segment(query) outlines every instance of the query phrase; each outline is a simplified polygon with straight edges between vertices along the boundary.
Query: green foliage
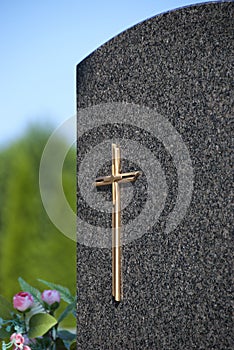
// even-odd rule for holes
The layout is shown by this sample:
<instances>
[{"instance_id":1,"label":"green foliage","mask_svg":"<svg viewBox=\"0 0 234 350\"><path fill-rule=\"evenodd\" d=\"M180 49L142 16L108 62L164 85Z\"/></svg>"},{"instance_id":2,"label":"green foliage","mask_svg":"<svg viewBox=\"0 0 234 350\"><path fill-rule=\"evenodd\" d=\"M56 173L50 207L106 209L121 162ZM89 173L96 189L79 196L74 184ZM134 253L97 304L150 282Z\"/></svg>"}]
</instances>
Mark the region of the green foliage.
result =
<instances>
[{"instance_id":1,"label":"green foliage","mask_svg":"<svg viewBox=\"0 0 234 350\"><path fill-rule=\"evenodd\" d=\"M10 334L10 332L8 332L4 329L6 328L0 328L0 339L4 339L9 338Z\"/></svg>"},{"instance_id":2,"label":"green foliage","mask_svg":"<svg viewBox=\"0 0 234 350\"><path fill-rule=\"evenodd\" d=\"M60 316L59 315L58 322L64 321L62 320L66 317L67 317L68 314L71 313L76 317L75 311L76 309L76 303L75 301L73 302L67 306Z\"/></svg>"},{"instance_id":3,"label":"green foliage","mask_svg":"<svg viewBox=\"0 0 234 350\"><path fill-rule=\"evenodd\" d=\"M74 302L74 298L68 288L62 286L54 283L51 283L41 279L38 279L38 281L42 282L44 284L48 287L55 290L59 291L61 297L65 302L70 303Z\"/></svg>"},{"instance_id":4,"label":"green foliage","mask_svg":"<svg viewBox=\"0 0 234 350\"><path fill-rule=\"evenodd\" d=\"M29 282L41 278L65 285L75 294L76 268L76 249L75 242L66 237L53 225L48 217L41 200L39 188L39 166L42 153L51 131L36 127L30 129L24 137L0 152L0 196L1 200L0 223L0 263L1 267L0 278L0 293L6 297L11 298L20 290L15 282L20 275ZM71 207L75 210L76 178L75 173L75 150L71 148L65 160L63 170L63 182L64 190ZM65 145L64 140L58 140L58 150ZM35 287L39 289L40 285L38 281Z\"/></svg>"},{"instance_id":5,"label":"green foliage","mask_svg":"<svg viewBox=\"0 0 234 350\"><path fill-rule=\"evenodd\" d=\"M3 319L8 320L6 319L11 319L12 315L12 313L14 310L12 306L4 297L0 295L0 317Z\"/></svg>"},{"instance_id":6,"label":"green foliage","mask_svg":"<svg viewBox=\"0 0 234 350\"><path fill-rule=\"evenodd\" d=\"M76 350L77 348L77 344L78 343L74 342L70 345L70 350Z\"/></svg>"},{"instance_id":7,"label":"green foliage","mask_svg":"<svg viewBox=\"0 0 234 350\"><path fill-rule=\"evenodd\" d=\"M76 337L76 334L70 332L66 330L60 330L62 331L58 331L58 337L62 339L62 340L69 341L74 341Z\"/></svg>"},{"instance_id":8,"label":"green foliage","mask_svg":"<svg viewBox=\"0 0 234 350\"><path fill-rule=\"evenodd\" d=\"M28 334L29 338L34 338L42 336L55 325L57 324L57 320L52 316L48 314L43 313L39 313L32 316L29 321L29 330Z\"/></svg>"},{"instance_id":9,"label":"green foliage","mask_svg":"<svg viewBox=\"0 0 234 350\"><path fill-rule=\"evenodd\" d=\"M11 320L13 316L14 310L11 304L2 296L0 296L0 339L4 339L9 338L10 334L11 328L7 329L8 324L8 320Z\"/></svg>"},{"instance_id":10,"label":"green foliage","mask_svg":"<svg viewBox=\"0 0 234 350\"><path fill-rule=\"evenodd\" d=\"M18 280L23 291L29 293L34 298L34 305L22 312L13 308L11 304L4 297L0 296L0 324L0 339L2 342L2 350L6 350L6 348L10 348L15 345L15 340L10 336L14 333L17 333L20 337L21 347L23 348L25 339L28 339L28 344L32 350L66 350L70 349L70 345L73 344L76 337L76 334L60 327L62 320L74 311L76 297L71 294L68 288L45 281L42 282L48 286L52 286L53 290L57 290L53 297L55 301L60 291L64 295L66 299L73 300L72 304L68 304L65 310L57 318L54 314L54 306L56 302L58 309L61 305L59 301L58 301L54 302L50 299L49 303L43 298L41 292L29 284L20 277ZM22 298L22 295L17 295L16 298ZM40 307L35 308L35 304ZM47 307L43 308L46 303Z\"/></svg>"}]
</instances>

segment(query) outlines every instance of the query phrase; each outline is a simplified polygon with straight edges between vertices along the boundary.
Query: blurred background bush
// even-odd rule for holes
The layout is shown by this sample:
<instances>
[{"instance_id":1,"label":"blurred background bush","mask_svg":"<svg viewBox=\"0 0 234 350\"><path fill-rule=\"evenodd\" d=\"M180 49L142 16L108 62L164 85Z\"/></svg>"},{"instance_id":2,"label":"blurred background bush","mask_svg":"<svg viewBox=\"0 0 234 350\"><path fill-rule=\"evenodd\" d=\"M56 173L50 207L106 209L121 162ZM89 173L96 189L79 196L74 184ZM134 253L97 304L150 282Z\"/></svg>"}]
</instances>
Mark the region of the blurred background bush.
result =
<instances>
[{"instance_id":1,"label":"blurred background bush","mask_svg":"<svg viewBox=\"0 0 234 350\"><path fill-rule=\"evenodd\" d=\"M19 292L18 277L20 276L35 287L43 291L43 285L37 281L37 277L66 286L75 294L76 286L76 243L63 235L52 223L48 217L41 200L39 188L39 166L42 153L51 131L40 126L33 126L18 140L4 148L0 152L0 196L1 200L0 221L0 294L11 299L15 293ZM75 212L76 203L76 180L75 149L71 148L65 160L63 170L63 187L68 201ZM64 140L58 140L59 147L64 144Z\"/></svg>"}]
</instances>

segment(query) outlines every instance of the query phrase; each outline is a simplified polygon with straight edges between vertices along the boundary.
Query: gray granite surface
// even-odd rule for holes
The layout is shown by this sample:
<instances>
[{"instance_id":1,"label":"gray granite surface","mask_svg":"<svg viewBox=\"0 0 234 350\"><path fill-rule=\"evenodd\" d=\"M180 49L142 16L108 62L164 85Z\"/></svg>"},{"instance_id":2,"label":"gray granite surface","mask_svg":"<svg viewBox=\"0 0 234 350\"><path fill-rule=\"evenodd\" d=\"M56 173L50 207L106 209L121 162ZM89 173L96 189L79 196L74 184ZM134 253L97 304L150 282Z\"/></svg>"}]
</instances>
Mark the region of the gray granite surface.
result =
<instances>
[{"instance_id":1,"label":"gray granite surface","mask_svg":"<svg viewBox=\"0 0 234 350\"><path fill-rule=\"evenodd\" d=\"M176 10L154 17L131 28L112 39L77 65L78 145L78 263L77 267L78 313L78 349L117 349L185 350L196 349L233 349L233 330L231 300L232 229L233 225L231 206L232 183L231 134L233 63L233 2L219 2L198 5ZM110 173L111 159L102 160L99 146L117 139L123 142L123 149L131 141L146 151L148 164L129 156L123 158L122 170L142 170L142 177L130 188L133 192L131 201L123 208L122 215L123 226L134 226L136 221L147 209L152 220L152 214L146 204L151 200L157 207L152 225L144 226L144 220L138 219L137 230L142 233L122 246L123 300L118 306L113 302L111 294L111 250L101 232L111 232L111 212L103 211L88 203L80 188L84 180L82 165L89 153L96 147L100 158L99 166L94 171L97 176ZM181 220L168 230L167 222L177 205L177 198L184 182L184 201L190 198ZM149 116L152 130L161 126L159 114L169 122L174 131L175 139L150 133ZM163 208L151 198L149 169L156 173L162 181L156 189ZM189 198L189 183L183 180L183 170L175 160L180 144L189 155L184 163L184 179L190 179L192 190ZM111 194L108 188L94 194L111 205ZM90 233L96 230L102 245ZM118 109L121 104L124 112L118 120ZM138 123L133 123L137 115ZM113 123L109 120L113 114Z\"/></svg>"}]
</instances>

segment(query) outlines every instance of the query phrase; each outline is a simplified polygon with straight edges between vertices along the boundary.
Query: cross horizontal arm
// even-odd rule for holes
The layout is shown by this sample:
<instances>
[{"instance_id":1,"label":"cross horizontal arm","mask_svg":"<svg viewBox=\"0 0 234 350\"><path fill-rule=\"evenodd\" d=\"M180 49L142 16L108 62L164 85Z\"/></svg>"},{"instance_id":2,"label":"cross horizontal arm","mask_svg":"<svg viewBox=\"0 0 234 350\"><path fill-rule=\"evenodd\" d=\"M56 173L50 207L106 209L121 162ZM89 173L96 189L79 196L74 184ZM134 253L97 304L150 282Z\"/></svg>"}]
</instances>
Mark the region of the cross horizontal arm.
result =
<instances>
[{"instance_id":1,"label":"cross horizontal arm","mask_svg":"<svg viewBox=\"0 0 234 350\"><path fill-rule=\"evenodd\" d=\"M121 175L115 176L111 175L109 176L105 176L99 177L95 180L94 185L95 186L103 186L110 185L114 182L122 179Z\"/></svg>"},{"instance_id":2,"label":"cross horizontal arm","mask_svg":"<svg viewBox=\"0 0 234 350\"><path fill-rule=\"evenodd\" d=\"M132 172L115 175L116 176L111 175L109 176L99 177L95 180L94 185L98 187L99 186L104 186L112 184L114 182L125 183L129 182L133 182L139 177L141 173L138 171L134 171L136 172Z\"/></svg>"},{"instance_id":3,"label":"cross horizontal arm","mask_svg":"<svg viewBox=\"0 0 234 350\"><path fill-rule=\"evenodd\" d=\"M132 182L136 181L136 180L141 174L141 172L140 171L137 171L133 172L125 173L121 174L121 179L117 182L122 183Z\"/></svg>"}]
</instances>

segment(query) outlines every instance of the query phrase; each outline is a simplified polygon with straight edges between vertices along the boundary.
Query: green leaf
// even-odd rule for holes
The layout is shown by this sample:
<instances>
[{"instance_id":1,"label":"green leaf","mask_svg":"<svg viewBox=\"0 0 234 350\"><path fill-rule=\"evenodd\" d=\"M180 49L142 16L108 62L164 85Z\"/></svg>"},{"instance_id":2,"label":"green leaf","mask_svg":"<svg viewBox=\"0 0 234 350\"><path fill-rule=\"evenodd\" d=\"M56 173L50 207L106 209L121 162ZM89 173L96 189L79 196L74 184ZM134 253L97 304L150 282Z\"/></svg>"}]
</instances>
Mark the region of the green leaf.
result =
<instances>
[{"instance_id":1,"label":"green leaf","mask_svg":"<svg viewBox=\"0 0 234 350\"><path fill-rule=\"evenodd\" d=\"M50 330L53 326L57 324L57 320L52 316L48 314L40 313L35 315L34 315L30 318L29 323L29 332L28 334L29 338L33 338L37 337L42 336Z\"/></svg>"},{"instance_id":2,"label":"green leaf","mask_svg":"<svg viewBox=\"0 0 234 350\"><path fill-rule=\"evenodd\" d=\"M70 345L70 350L76 350L77 348L77 344L78 343L74 342Z\"/></svg>"},{"instance_id":3,"label":"green leaf","mask_svg":"<svg viewBox=\"0 0 234 350\"><path fill-rule=\"evenodd\" d=\"M60 294L61 297L65 302L70 303L74 302L75 298L71 293L68 288L64 287L60 285L45 281L46 280L38 279L38 281L39 281L49 287L49 288L57 290Z\"/></svg>"},{"instance_id":4,"label":"green leaf","mask_svg":"<svg viewBox=\"0 0 234 350\"><path fill-rule=\"evenodd\" d=\"M12 318L12 317L11 313L14 312L13 306L2 296L0 294L0 317L3 319L8 320Z\"/></svg>"},{"instance_id":5,"label":"green leaf","mask_svg":"<svg viewBox=\"0 0 234 350\"><path fill-rule=\"evenodd\" d=\"M28 292L34 297L36 301L42 305L41 294L39 290L35 288L30 285L20 277L18 279L19 284L23 291Z\"/></svg>"},{"instance_id":6,"label":"green leaf","mask_svg":"<svg viewBox=\"0 0 234 350\"><path fill-rule=\"evenodd\" d=\"M66 330L62 330L58 332L58 337L62 339L63 340L68 341L72 341L76 339L76 334L70 332Z\"/></svg>"},{"instance_id":7,"label":"green leaf","mask_svg":"<svg viewBox=\"0 0 234 350\"><path fill-rule=\"evenodd\" d=\"M60 323L69 313L73 313L74 310L76 306L76 302L71 302L73 303L69 304L61 314L58 319L58 323Z\"/></svg>"}]
</instances>

